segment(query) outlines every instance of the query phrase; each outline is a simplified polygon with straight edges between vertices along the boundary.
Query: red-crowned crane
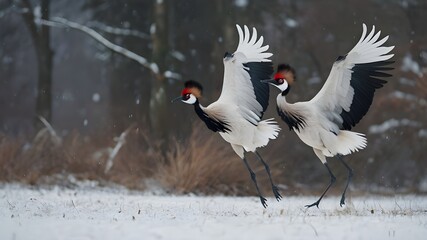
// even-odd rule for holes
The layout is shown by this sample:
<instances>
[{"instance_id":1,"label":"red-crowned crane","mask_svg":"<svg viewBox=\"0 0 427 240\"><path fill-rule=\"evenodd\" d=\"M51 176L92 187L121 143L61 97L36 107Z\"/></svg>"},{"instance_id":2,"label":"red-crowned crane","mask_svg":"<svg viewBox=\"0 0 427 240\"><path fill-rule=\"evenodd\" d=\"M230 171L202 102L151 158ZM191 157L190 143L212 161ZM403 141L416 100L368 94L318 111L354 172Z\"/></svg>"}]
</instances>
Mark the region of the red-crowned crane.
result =
<instances>
[{"instance_id":1,"label":"red-crowned crane","mask_svg":"<svg viewBox=\"0 0 427 240\"><path fill-rule=\"evenodd\" d=\"M273 55L267 52L269 45L263 45L263 37L257 38L257 31L253 27L253 32L251 37L248 27L244 25L244 33L239 25L236 25L239 36L239 43L236 51L232 54L226 52L223 59L224 67L224 75L222 91L218 101L211 103L208 107L203 107L199 102L202 92L202 87L200 83L191 80L186 82L180 97L173 100L180 100L185 103L193 105L196 113L209 129L220 134L225 141L229 142L236 153L242 159L250 174L251 178L255 185L262 204L265 208L267 206L266 199L262 196L257 183L256 176L249 165L245 156L247 152L254 152L258 159L262 162L269 177L272 189L278 202L282 197L279 192L277 187L273 182L268 164L262 159L256 149L267 145L270 139L275 139L278 135L280 129L274 119L262 120L263 114L267 108L269 97L269 89L268 85L261 83L260 80L271 78L274 70L270 59L267 59Z\"/></svg>"},{"instance_id":2,"label":"red-crowned crane","mask_svg":"<svg viewBox=\"0 0 427 240\"><path fill-rule=\"evenodd\" d=\"M394 46L388 47L381 46L388 40L388 35L379 41L380 31L376 33L374 25L371 32L367 35L367 27L363 23L363 30L361 38L348 54L337 58L326 81L321 89L314 98L307 102L288 103L285 98L289 91L289 85L283 73L279 72L275 74L274 79L261 81L276 86L281 92L277 97L277 110L282 120L286 122L290 129L295 131L299 138L306 144L312 147L314 152L327 169L330 175L330 183L317 201L305 207L317 206L336 179L325 158L337 156L340 161L348 170L347 182L340 201L340 206L345 205L345 195L353 174L352 170L341 156L366 148L367 142L364 134L350 131L363 117L367 112L373 100L375 90L382 87L387 81L379 78L392 76L384 71L394 69L386 66L394 62L388 60L394 56L390 53Z\"/></svg>"}]
</instances>

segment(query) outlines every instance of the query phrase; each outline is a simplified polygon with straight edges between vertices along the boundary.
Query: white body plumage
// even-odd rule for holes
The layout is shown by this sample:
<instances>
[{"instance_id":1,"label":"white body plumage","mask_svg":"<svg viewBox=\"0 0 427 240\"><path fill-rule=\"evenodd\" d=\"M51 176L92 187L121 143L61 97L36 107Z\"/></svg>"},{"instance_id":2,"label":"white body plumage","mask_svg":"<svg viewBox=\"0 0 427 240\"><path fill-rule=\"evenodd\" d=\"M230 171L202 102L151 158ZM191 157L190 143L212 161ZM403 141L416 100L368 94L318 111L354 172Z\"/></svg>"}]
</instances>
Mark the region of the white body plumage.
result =
<instances>
[{"instance_id":1,"label":"white body plumage","mask_svg":"<svg viewBox=\"0 0 427 240\"><path fill-rule=\"evenodd\" d=\"M307 145L312 147L315 153L322 163L326 163L326 157L332 157L338 154L347 155L355 151L361 150L366 147L367 141L363 134L345 130L339 130L339 127L335 123L330 121L325 113L313 105L307 104L303 102L292 104L286 102L286 97L279 94L277 97L277 104L280 109L285 109L290 112L294 111L298 112L301 116L304 116L305 126L299 130L295 131L299 138Z\"/></svg>"},{"instance_id":2,"label":"white body plumage","mask_svg":"<svg viewBox=\"0 0 427 240\"><path fill-rule=\"evenodd\" d=\"M246 25L243 32L240 26L236 25L239 35L239 44L235 53L224 58L224 81L221 95L217 101L202 109L210 116L227 123L231 131L219 132L224 139L232 145L233 149L242 159L245 151L250 152L254 152L258 147L262 147L268 144L269 140L277 138L280 129L274 119L260 120L268 104L268 91L260 89L256 82L263 79L253 79L252 74L258 70L256 64L269 63L272 61L268 59L273 54L267 53L268 45L263 46L263 37L257 38L257 31L253 27L252 37ZM258 97L256 93L260 90L263 90L262 96ZM252 63L255 67L247 66L248 63ZM269 66L262 66L260 68L266 68ZM260 71L265 71L265 69L261 69Z\"/></svg>"},{"instance_id":3,"label":"white body plumage","mask_svg":"<svg viewBox=\"0 0 427 240\"><path fill-rule=\"evenodd\" d=\"M316 155L326 167L331 177L331 182L318 200L307 207L317 206L334 181L336 180L326 161L326 157L337 156L349 172L347 184L342 196L340 204L344 205L345 193L352 176L352 170L343 160L341 156L363 149L368 145L364 134L350 131L363 117L369 109L373 99L375 90L381 87L387 82L379 78L392 76L383 71L392 70L386 66L392 63L388 60L394 56L390 52L395 46L387 47L381 46L387 41L388 35L379 41L380 32L375 33L375 25L368 35L366 25L364 24L361 38L351 51L344 56L339 56L335 62L327 79L322 88L312 100L304 102L290 103L286 102L286 95L289 91L289 87L284 75L278 71L274 79L265 81L279 88L282 92L277 97L277 109L280 116L305 144L312 147Z\"/></svg>"},{"instance_id":4,"label":"white body plumage","mask_svg":"<svg viewBox=\"0 0 427 240\"><path fill-rule=\"evenodd\" d=\"M268 174L273 192L277 200L282 199L277 187L274 185L268 164L264 161L256 150L257 148L267 145L270 140L277 138L280 129L274 119L262 120L263 115L268 106L269 94L269 87L260 81L270 78L273 72L273 66L269 58L273 54L266 52L269 45L263 45L263 37L258 38L255 27L251 36L248 27L244 25L244 31L236 24L239 36L239 43L237 49L233 54L225 53L224 60L224 76L222 92L218 100L204 108L198 101L202 91L202 86L198 82L190 80L185 83L185 87L181 94L177 99L181 99L185 103L193 105L198 116L203 121L209 129L220 134L225 141L229 142L236 153L243 161L249 172L258 192L262 205L266 207L266 199L262 196L256 181L256 176L250 167L245 157L245 152L254 152L265 167Z\"/></svg>"},{"instance_id":5,"label":"white body plumage","mask_svg":"<svg viewBox=\"0 0 427 240\"><path fill-rule=\"evenodd\" d=\"M304 143L312 147L322 163L326 162L326 157L332 157L338 154L343 155L347 155L366 147L367 142L364 134L349 131L365 114L370 107L375 89L381 87L384 82L376 78L378 76L387 76L380 71L389 69L382 67L390 63L384 62L393 57L393 54L388 54L395 46L387 47L380 46L387 41L388 36L378 41L381 32L375 33L375 26L367 36L367 29L365 24L363 24L363 31L360 40L346 56L340 56L334 64L329 76L324 85L317 95L309 101L305 102L299 102L292 104L287 102L285 95L281 94L277 95L277 104L279 111L287 115L295 115L302 119L300 126L296 129L296 133ZM274 85L283 91L289 86L285 85ZM342 112L346 112L344 117Z\"/></svg>"}]
</instances>

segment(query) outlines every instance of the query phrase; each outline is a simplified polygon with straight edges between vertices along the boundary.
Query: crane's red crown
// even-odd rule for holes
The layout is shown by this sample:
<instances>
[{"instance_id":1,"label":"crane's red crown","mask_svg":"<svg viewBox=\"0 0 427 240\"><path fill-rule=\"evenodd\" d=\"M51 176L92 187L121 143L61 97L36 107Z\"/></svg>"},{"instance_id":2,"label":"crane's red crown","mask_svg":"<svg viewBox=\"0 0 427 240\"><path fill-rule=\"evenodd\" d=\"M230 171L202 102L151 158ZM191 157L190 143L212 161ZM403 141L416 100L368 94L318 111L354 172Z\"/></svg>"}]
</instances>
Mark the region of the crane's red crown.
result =
<instances>
[{"instance_id":1,"label":"crane's red crown","mask_svg":"<svg viewBox=\"0 0 427 240\"><path fill-rule=\"evenodd\" d=\"M284 74L280 72L276 73L274 76L274 80L282 79L286 79Z\"/></svg>"},{"instance_id":2,"label":"crane's red crown","mask_svg":"<svg viewBox=\"0 0 427 240\"><path fill-rule=\"evenodd\" d=\"M201 84L193 80L188 80L190 81L186 81L184 85L186 87L182 90L181 95L184 96L187 94L193 94L196 98L200 98L202 95L203 88Z\"/></svg>"},{"instance_id":3,"label":"crane's red crown","mask_svg":"<svg viewBox=\"0 0 427 240\"><path fill-rule=\"evenodd\" d=\"M183 96L187 94L191 94L192 92L192 88L184 88L181 93L182 97Z\"/></svg>"}]
</instances>

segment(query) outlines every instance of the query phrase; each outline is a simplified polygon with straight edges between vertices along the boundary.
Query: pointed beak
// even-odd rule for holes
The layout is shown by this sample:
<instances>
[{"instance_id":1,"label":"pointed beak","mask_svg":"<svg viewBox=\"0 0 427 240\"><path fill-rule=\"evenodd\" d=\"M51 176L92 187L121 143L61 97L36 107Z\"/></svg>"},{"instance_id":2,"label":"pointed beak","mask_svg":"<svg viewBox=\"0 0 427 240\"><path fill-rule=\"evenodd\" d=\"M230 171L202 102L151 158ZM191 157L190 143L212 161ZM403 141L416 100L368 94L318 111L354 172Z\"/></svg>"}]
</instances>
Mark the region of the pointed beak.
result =
<instances>
[{"instance_id":1,"label":"pointed beak","mask_svg":"<svg viewBox=\"0 0 427 240\"><path fill-rule=\"evenodd\" d=\"M179 100L182 100L182 96L178 96L180 97L177 97L171 100L171 103L173 103Z\"/></svg>"},{"instance_id":2,"label":"pointed beak","mask_svg":"<svg viewBox=\"0 0 427 240\"><path fill-rule=\"evenodd\" d=\"M274 86L276 81L273 79L265 79L267 80L262 80L259 82L269 84L274 84Z\"/></svg>"}]
</instances>

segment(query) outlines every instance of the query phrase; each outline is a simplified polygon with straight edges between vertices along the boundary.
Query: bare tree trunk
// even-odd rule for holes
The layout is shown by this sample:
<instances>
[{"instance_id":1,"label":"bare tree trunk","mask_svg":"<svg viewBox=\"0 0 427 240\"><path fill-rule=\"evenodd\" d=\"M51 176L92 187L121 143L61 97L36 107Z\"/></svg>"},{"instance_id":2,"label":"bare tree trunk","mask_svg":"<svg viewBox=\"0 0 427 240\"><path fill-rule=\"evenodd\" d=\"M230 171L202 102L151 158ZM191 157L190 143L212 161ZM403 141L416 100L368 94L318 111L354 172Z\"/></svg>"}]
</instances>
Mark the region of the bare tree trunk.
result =
<instances>
[{"instance_id":1,"label":"bare tree trunk","mask_svg":"<svg viewBox=\"0 0 427 240\"><path fill-rule=\"evenodd\" d=\"M412 43L410 45L410 52L417 62L422 64L423 62L422 56L419 52L427 47L426 41L427 37L427 31L424 21L425 17L425 13L427 9L427 2L421 1L415 4L410 2L407 7L403 8L406 15L408 19L410 26Z\"/></svg>"},{"instance_id":2,"label":"bare tree trunk","mask_svg":"<svg viewBox=\"0 0 427 240\"><path fill-rule=\"evenodd\" d=\"M41 116L49 122L52 120L52 61L53 53L50 47L50 28L45 25L36 26L35 19L34 10L31 4L28 0L21 0L19 3L22 8L27 10L22 13L25 22L30 32L36 52L38 64L38 83L37 88L36 111L36 115L34 118L34 126L37 131L45 126L40 121L38 116ZM41 20L49 20L49 10L50 0L41 0Z\"/></svg>"},{"instance_id":3,"label":"bare tree trunk","mask_svg":"<svg viewBox=\"0 0 427 240\"><path fill-rule=\"evenodd\" d=\"M39 46L37 46L38 50L38 87L36 107L36 113L41 116L45 118L50 123L52 119L52 61L53 53L50 47L50 28L42 24L39 28ZM41 0L41 7L42 19L47 20L49 19L49 10L50 0ZM36 119L36 127L40 128L39 122Z\"/></svg>"},{"instance_id":4,"label":"bare tree trunk","mask_svg":"<svg viewBox=\"0 0 427 240\"><path fill-rule=\"evenodd\" d=\"M165 141L169 129L168 118L169 102L167 98L165 77L161 74L153 74L151 85L151 94L149 109L150 122L151 128L156 136ZM153 47L152 62L158 64L159 73L165 72L166 62L166 57L168 50L168 42L167 15L168 1L164 0L162 1L157 1L154 4L154 23L151 30Z\"/></svg>"}]
</instances>

